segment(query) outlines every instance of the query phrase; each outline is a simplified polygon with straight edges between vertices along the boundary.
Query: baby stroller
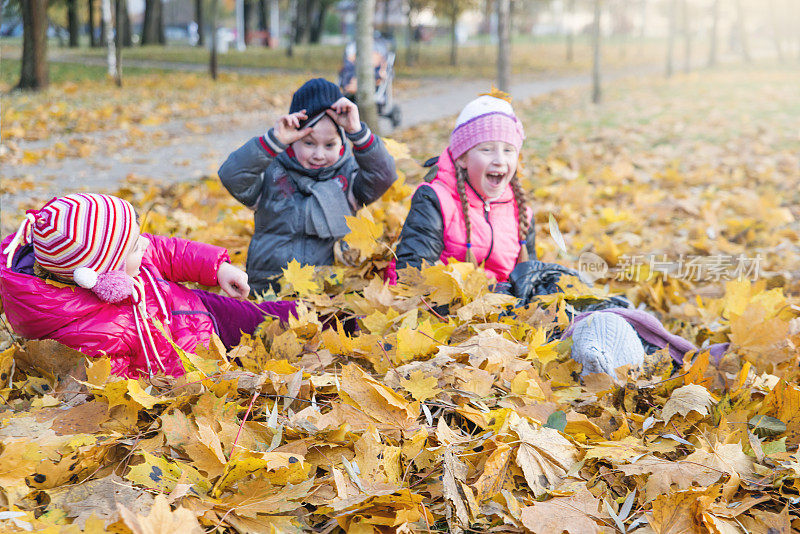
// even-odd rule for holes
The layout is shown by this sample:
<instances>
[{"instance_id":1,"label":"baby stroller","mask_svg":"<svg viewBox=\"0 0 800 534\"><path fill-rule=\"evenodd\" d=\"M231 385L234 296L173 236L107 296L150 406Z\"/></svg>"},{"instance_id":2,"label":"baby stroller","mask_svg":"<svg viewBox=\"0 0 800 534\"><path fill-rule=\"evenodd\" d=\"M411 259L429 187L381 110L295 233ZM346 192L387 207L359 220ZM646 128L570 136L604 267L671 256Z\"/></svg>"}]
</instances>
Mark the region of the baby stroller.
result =
<instances>
[{"instance_id":1,"label":"baby stroller","mask_svg":"<svg viewBox=\"0 0 800 534\"><path fill-rule=\"evenodd\" d=\"M400 125L402 118L400 107L394 102L392 89L394 74L395 53L391 51L386 41L382 38L375 38L373 49L376 85L375 98L378 115L390 119L393 129ZM345 48L342 67L339 72L339 86L346 97L356 103L356 95L357 85L355 61L356 57L356 44L351 42Z\"/></svg>"}]
</instances>

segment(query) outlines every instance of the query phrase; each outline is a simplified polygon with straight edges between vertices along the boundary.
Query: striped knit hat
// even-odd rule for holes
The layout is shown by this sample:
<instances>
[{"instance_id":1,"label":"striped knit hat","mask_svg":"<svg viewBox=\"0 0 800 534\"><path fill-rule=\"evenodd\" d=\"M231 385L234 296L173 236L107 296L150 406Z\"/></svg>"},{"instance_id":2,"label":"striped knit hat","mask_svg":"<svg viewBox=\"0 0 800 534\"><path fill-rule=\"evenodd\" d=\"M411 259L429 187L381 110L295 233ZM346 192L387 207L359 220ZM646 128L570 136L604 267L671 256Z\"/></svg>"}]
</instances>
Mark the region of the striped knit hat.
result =
<instances>
[{"instance_id":1,"label":"striped knit hat","mask_svg":"<svg viewBox=\"0 0 800 534\"><path fill-rule=\"evenodd\" d=\"M42 209L29 211L33 216L31 233L36 261L46 270L62 278L71 280L75 270L81 267L89 269L98 274L119 270L122 266L128 249L135 234L136 216L133 207L129 202L113 196L97 194L73 194L51 200Z\"/></svg>"},{"instance_id":2,"label":"striped knit hat","mask_svg":"<svg viewBox=\"0 0 800 534\"><path fill-rule=\"evenodd\" d=\"M483 142L492 141L499 141L508 143L520 150L525 136L522 124L516 116L510 103L502 99L487 95L482 95L466 105L457 118L455 127L451 134L449 147L453 159L457 159L474 146Z\"/></svg>"}]
</instances>

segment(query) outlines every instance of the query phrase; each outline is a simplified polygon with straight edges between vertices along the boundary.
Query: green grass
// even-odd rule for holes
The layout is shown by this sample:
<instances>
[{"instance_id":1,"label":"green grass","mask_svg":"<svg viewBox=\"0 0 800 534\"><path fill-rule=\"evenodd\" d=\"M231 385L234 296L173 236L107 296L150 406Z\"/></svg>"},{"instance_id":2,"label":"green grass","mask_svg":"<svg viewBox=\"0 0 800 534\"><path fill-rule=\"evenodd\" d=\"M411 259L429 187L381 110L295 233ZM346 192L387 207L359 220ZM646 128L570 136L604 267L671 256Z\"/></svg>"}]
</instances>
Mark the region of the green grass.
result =
<instances>
[{"instance_id":1,"label":"green grass","mask_svg":"<svg viewBox=\"0 0 800 534\"><path fill-rule=\"evenodd\" d=\"M102 80L107 78L107 67L93 66L77 63L65 63L49 62L49 77L50 83L57 84L67 82L74 82ZM3 59L0 69L0 89L5 90L13 88L19 81L21 66L20 60L10 59ZM123 79L128 76L133 77L145 75L160 71L148 68L125 68L123 62Z\"/></svg>"},{"instance_id":2,"label":"green grass","mask_svg":"<svg viewBox=\"0 0 800 534\"><path fill-rule=\"evenodd\" d=\"M459 46L457 50L457 66L450 66L450 47L446 41L439 39L433 42L419 44L418 60L412 65L406 65L407 49L400 43L395 64L398 77L405 78L437 77L492 78L496 76L496 46L484 40ZM241 52L234 50L219 55L219 65L231 67L269 68L297 72L311 72L334 79L342 61L343 45L304 45L296 46L292 57L287 56L285 49L272 49L253 47ZM586 72L591 64L591 49L587 38L580 36L575 39L573 61L566 62L566 45L564 40L555 38L532 39L516 38L512 46L512 74L528 76L550 72ZM663 57L663 43L651 40L641 42L616 38L604 42L603 63L609 68L650 63ZM204 64L208 62L209 54L207 49L180 45L125 48L122 57L127 59ZM51 55L78 58L87 56L102 57L106 54L104 49L83 47L78 49L56 48L51 46ZM6 50L17 51L18 45L5 45Z\"/></svg>"}]
</instances>

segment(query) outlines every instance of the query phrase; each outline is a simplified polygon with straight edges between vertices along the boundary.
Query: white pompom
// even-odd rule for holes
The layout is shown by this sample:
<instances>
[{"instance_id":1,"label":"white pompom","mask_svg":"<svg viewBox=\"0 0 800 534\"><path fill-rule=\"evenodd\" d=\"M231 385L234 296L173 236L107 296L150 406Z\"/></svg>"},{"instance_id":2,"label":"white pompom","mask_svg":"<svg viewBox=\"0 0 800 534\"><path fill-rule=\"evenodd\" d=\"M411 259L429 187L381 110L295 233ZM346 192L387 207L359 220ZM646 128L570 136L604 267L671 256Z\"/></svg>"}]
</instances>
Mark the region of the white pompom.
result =
<instances>
[{"instance_id":1,"label":"white pompom","mask_svg":"<svg viewBox=\"0 0 800 534\"><path fill-rule=\"evenodd\" d=\"M83 267L78 267L73 273L73 279L77 285L91 290L97 283L98 279L98 273L89 268Z\"/></svg>"}]
</instances>

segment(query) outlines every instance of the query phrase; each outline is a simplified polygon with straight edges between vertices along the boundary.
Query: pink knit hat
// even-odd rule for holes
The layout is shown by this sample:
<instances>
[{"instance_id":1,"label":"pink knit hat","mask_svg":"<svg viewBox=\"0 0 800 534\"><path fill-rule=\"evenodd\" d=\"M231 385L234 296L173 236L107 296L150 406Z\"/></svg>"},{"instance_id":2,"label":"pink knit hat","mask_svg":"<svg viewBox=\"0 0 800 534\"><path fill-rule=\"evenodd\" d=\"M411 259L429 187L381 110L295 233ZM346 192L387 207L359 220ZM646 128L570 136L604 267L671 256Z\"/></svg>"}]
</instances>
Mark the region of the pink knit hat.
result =
<instances>
[{"instance_id":1,"label":"pink knit hat","mask_svg":"<svg viewBox=\"0 0 800 534\"><path fill-rule=\"evenodd\" d=\"M118 302L131 295L134 280L122 271L126 255L135 237L137 225L134 208L129 202L114 196L95 194L73 194L51 200L39 210L29 210L23 224L6 252L12 257L17 245L28 241L32 243L36 261L46 270L65 280L72 280L80 286L93 290L103 301ZM30 238L25 239L30 230Z\"/></svg>"},{"instance_id":2,"label":"pink knit hat","mask_svg":"<svg viewBox=\"0 0 800 534\"><path fill-rule=\"evenodd\" d=\"M500 141L512 144L519 152L525 136L523 126L516 116L510 103L502 99L487 95L482 95L466 105L457 118L455 127L451 134L449 147L452 156L455 160L477 144L488 141Z\"/></svg>"}]
</instances>

